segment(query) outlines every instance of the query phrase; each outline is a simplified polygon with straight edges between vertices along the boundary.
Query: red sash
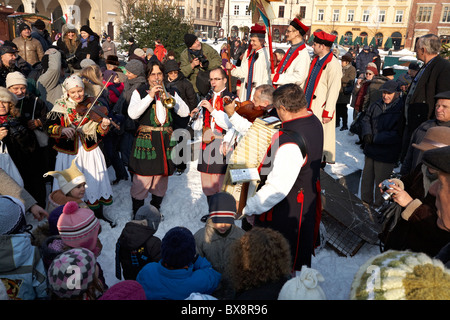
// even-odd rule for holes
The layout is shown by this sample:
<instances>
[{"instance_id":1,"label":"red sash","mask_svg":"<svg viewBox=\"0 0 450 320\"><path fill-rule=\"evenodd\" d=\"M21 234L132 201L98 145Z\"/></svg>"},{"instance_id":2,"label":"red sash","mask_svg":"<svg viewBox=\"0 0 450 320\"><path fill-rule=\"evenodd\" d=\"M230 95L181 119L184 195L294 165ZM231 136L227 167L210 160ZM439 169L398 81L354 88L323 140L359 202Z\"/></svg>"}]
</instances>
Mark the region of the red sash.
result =
<instances>
[{"instance_id":1,"label":"red sash","mask_svg":"<svg viewBox=\"0 0 450 320\"><path fill-rule=\"evenodd\" d=\"M317 76L315 79L313 90L313 96L319 81L322 73L325 68L326 65L331 61L333 57L333 53L331 51L324 62L324 63ZM313 60L310 67L309 72L304 88L306 89L310 80L311 73L315 65L319 59L319 58L317 55ZM311 97L311 101L309 102L308 109L311 110L310 108L313 98L314 97Z\"/></svg>"},{"instance_id":2,"label":"red sash","mask_svg":"<svg viewBox=\"0 0 450 320\"><path fill-rule=\"evenodd\" d=\"M282 71L281 68L287 56L291 49L290 47L288 50L281 61L280 62L277 67L276 73L274 77L273 82L275 83L278 81L279 77L279 75L283 73L288 69L291 64L296 58L299 54L300 51L306 48L306 46L304 43L298 47L292 54L284 67Z\"/></svg>"}]
</instances>

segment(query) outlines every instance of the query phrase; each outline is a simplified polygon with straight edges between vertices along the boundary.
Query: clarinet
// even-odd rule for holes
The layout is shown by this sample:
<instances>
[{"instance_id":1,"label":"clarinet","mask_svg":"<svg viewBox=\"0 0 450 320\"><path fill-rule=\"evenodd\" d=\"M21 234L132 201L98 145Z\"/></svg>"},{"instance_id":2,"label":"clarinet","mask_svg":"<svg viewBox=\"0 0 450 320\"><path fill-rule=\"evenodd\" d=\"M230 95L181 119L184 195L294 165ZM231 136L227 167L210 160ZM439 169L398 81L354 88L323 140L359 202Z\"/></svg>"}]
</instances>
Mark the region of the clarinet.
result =
<instances>
[{"instance_id":1,"label":"clarinet","mask_svg":"<svg viewBox=\"0 0 450 320\"><path fill-rule=\"evenodd\" d=\"M203 107L201 106L198 106L198 110L191 118L188 123L188 127L190 127L193 123L194 121L198 119L199 116L202 111ZM212 98L213 94L213 89L210 89L205 98L201 100L210 100ZM200 103L198 104L200 105Z\"/></svg>"}]
</instances>

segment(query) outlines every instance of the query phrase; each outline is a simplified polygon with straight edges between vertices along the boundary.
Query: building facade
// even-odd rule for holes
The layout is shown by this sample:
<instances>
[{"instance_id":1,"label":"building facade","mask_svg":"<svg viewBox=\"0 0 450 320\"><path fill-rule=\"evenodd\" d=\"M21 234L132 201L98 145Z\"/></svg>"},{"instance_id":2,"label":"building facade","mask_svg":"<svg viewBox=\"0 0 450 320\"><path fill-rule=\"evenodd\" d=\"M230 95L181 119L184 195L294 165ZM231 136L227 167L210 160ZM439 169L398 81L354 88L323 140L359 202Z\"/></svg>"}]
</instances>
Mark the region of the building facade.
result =
<instances>
[{"instance_id":1,"label":"building facade","mask_svg":"<svg viewBox=\"0 0 450 320\"><path fill-rule=\"evenodd\" d=\"M450 43L450 0L414 0L411 6L411 12L409 21L405 47L411 50L414 49L416 40L421 36L430 33L438 35L443 43Z\"/></svg>"},{"instance_id":2,"label":"building facade","mask_svg":"<svg viewBox=\"0 0 450 320\"><path fill-rule=\"evenodd\" d=\"M35 13L45 16L49 18L53 18L55 31L60 32L63 24L70 23L79 29L84 25L89 25L93 31L100 35L104 32L110 34L113 38L118 36L120 32L118 26L120 22L120 9L117 0L52 0L48 1L42 0L6 0L5 4L18 12Z\"/></svg>"},{"instance_id":3,"label":"building facade","mask_svg":"<svg viewBox=\"0 0 450 320\"><path fill-rule=\"evenodd\" d=\"M367 40L367 44L374 43L379 47L383 47L389 37L392 39L394 49L400 49L404 47L407 32L408 22L410 12L411 0L375 0L371 1L363 0L315 0L312 16L312 26L313 32L320 30L337 35L339 43L343 39L345 44L350 43L358 37L360 37L363 43Z\"/></svg>"}]
</instances>

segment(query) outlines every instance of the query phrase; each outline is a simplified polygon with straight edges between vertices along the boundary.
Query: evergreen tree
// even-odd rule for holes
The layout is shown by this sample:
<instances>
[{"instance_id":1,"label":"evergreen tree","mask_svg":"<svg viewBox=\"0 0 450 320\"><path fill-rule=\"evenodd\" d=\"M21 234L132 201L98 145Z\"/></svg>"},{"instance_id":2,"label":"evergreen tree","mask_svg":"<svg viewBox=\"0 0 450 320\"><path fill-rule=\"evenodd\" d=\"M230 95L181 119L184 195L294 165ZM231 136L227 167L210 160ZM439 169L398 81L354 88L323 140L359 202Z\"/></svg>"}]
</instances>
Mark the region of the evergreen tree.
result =
<instances>
[{"instance_id":1,"label":"evergreen tree","mask_svg":"<svg viewBox=\"0 0 450 320\"><path fill-rule=\"evenodd\" d=\"M140 48L155 48L154 41L159 38L166 49L175 51L177 57L185 49L184 38L184 34L193 32L193 26L191 22L185 18L181 16L179 9L174 4L169 1L149 0L145 1L129 0L118 0L119 5L123 19L120 29L121 31L122 43L126 43L129 38L133 36Z\"/></svg>"}]
</instances>

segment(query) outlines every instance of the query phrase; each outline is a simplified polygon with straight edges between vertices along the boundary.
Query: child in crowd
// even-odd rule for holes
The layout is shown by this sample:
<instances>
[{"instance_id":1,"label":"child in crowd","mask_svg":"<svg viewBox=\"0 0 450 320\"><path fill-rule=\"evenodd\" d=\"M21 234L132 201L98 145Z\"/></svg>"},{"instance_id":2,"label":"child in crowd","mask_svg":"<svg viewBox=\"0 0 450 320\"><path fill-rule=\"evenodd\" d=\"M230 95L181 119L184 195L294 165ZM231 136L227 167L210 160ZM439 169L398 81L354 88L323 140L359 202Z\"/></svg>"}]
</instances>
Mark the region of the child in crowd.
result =
<instances>
[{"instance_id":1,"label":"child in crowd","mask_svg":"<svg viewBox=\"0 0 450 320\"><path fill-rule=\"evenodd\" d=\"M10 300L26 300L45 299L47 296L47 281L45 269L37 247L31 245L31 235L26 232L28 228L25 217L25 207L19 199L9 196L2 196L0 198L0 254L1 258L0 269L0 280L5 286Z\"/></svg>"},{"instance_id":2,"label":"child in crowd","mask_svg":"<svg viewBox=\"0 0 450 320\"><path fill-rule=\"evenodd\" d=\"M106 70L103 74L103 82L108 90L108 97L110 104L111 109L113 108L112 107L118 100L123 91L124 87L124 83L120 81L118 74L115 71L111 70Z\"/></svg>"},{"instance_id":3,"label":"child in crowd","mask_svg":"<svg viewBox=\"0 0 450 320\"><path fill-rule=\"evenodd\" d=\"M103 294L98 300L146 300L145 292L143 288L137 281L133 280L124 280L112 286L105 292Z\"/></svg>"},{"instance_id":4,"label":"child in crowd","mask_svg":"<svg viewBox=\"0 0 450 320\"><path fill-rule=\"evenodd\" d=\"M229 262L230 247L233 242L239 239L245 234L244 230L234 224L236 213L236 202L233 196L226 192L220 192L211 196L209 203L209 217L204 228L197 231L194 236L196 244L197 253L201 256L207 259L215 270L222 274L222 279L219 288L212 295L220 299L232 298L232 292L229 280L225 274L226 268Z\"/></svg>"},{"instance_id":5,"label":"child in crowd","mask_svg":"<svg viewBox=\"0 0 450 320\"><path fill-rule=\"evenodd\" d=\"M34 230L33 233L34 238L33 243L41 248L41 253L44 258L44 262L47 267L56 255L60 253L59 251L53 252L52 245L53 241L61 241L57 227L58 220L63 211L64 205L70 201L74 201L81 207L88 208L87 204L83 201L86 187L86 180L83 174L77 167L74 159L70 168L60 171L50 171L44 174L44 178L49 175L53 176L57 179L60 189L51 192L48 197L47 210L50 214L47 222L39 224Z\"/></svg>"},{"instance_id":6,"label":"child in crowd","mask_svg":"<svg viewBox=\"0 0 450 320\"><path fill-rule=\"evenodd\" d=\"M134 219L126 224L116 244L116 277L120 280L122 279L121 272L121 266L123 270L123 277L127 280L135 280L138 273L147 263L154 262L159 262L161 255L161 241L158 237L154 236L161 221L161 214L157 208L149 204L143 206L138 210Z\"/></svg>"},{"instance_id":7,"label":"child in crowd","mask_svg":"<svg viewBox=\"0 0 450 320\"><path fill-rule=\"evenodd\" d=\"M97 276L97 265L95 255L86 248L73 248L58 255L51 264L48 270L48 277L50 296L50 300L97 300L103 293L105 289ZM73 279L74 275L75 271L79 281L74 285Z\"/></svg>"},{"instance_id":8,"label":"child in crowd","mask_svg":"<svg viewBox=\"0 0 450 320\"><path fill-rule=\"evenodd\" d=\"M276 300L284 284L291 278L292 260L288 242L280 232L268 228L254 227L240 238L240 239L234 242L230 251L229 269L228 271L234 288L236 292L235 300Z\"/></svg>"},{"instance_id":9,"label":"child in crowd","mask_svg":"<svg viewBox=\"0 0 450 320\"><path fill-rule=\"evenodd\" d=\"M146 293L147 300L180 300L188 298L191 293L210 294L217 288L221 277L220 273L214 270L206 258L196 255L195 240L191 232L186 227L174 227L168 231L162 240L161 247L161 261L147 264L139 273L136 280L142 285Z\"/></svg>"}]
</instances>

